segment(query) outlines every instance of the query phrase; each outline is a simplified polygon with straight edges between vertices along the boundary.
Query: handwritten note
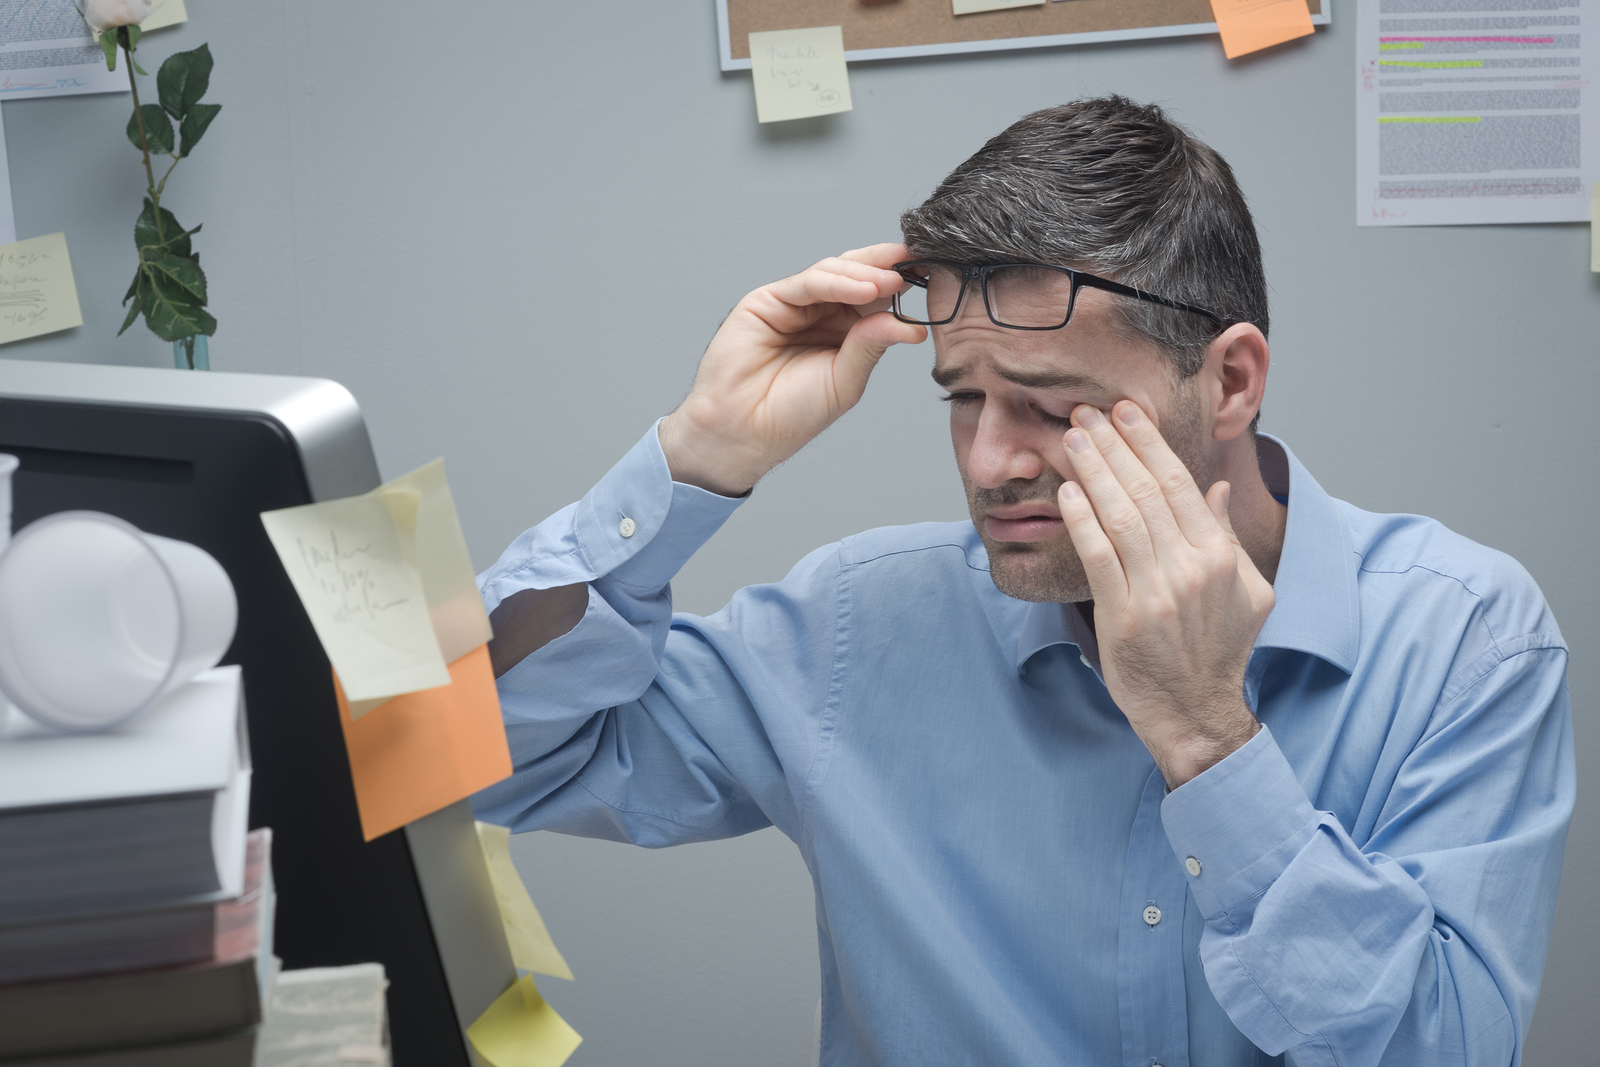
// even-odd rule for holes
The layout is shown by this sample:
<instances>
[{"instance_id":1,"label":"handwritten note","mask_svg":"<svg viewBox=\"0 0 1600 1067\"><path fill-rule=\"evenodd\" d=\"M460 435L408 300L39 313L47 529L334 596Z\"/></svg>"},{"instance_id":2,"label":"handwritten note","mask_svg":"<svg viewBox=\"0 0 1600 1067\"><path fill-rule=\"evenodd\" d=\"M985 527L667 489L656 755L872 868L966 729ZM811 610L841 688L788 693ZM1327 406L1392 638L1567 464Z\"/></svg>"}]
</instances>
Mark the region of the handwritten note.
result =
<instances>
[{"instance_id":1,"label":"handwritten note","mask_svg":"<svg viewBox=\"0 0 1600 1067\"><path fill-rule=\"evenodd\" d=\"M765 123L824 115L852 110L852 106L840 26L754 32L748 35L759 123Z\"/></svg>"},{"instance_id":2,"label":"handwritten note","mask_svg":"<svg viewBox=\"0 0 1600 1067\"><path fill-rule=\"evenodd\" d=\"M530 976L523 976L510 986L467 1030L467 1036L480 1055L494 1067L560 1067L583 1040L542 998Z\"/></svg>"},{"instance_id":3,"label":"handwritten note","mask_svg":"<svg viewBox=\"0 0 1600 1067\"><path fill-rule=\"evenodd\" d=\"M443 459L438 459L386 484L380 491L402 491L419 493L416 523L416 554L429 614L444 662L451 663L491 639L492 631L477 585L471 558L447 482Z\"/></svg>"},{"instance_id":4,"label":"handwritten note","mask_svg":"<svg viewBox=\"0 0 1600 1067\"><path fill-rule=\"evenodd\" d=\"M372 494L263 513L263 524L350 699L365 700L447 685L451 679L432 627L416 553L416 524L421 495L418 491L380 490Z\"/></svg>"},{"instance_id":5,"label":"handwritten note","mask_svg":"<svg viewBox=\"0 0 1600 1067\"><path fill-rule=\"evenodd\" d=\"M571 970L556 947L511 858L509 848L510 832L508 828L478 821L476 826L515 966L521 969L573 980Z\"/></svg>"},{"instance_id":6,"label":"handwritten note","mask_svg":"<svg viewBox=\"0 0 1600 1067\"><path fill-rule=\"evenodd\" d=\"M83 323L64 233L57 233L0 246L0 343L6 343L79 326Z\"/></svg>"},{"instance_id":7,"label":"handwritten note","mask_svg":"<svg viewBox=\"0 0 1600 1067\"><path fill-rule=\"evenodd\" d=\"M184 0L152 0L151 14L139 25L142 31L147 32L186 22L187 14Z\"/></svg>"},{"instance_id":8,"label":"handwritten note","mask_svg":"<svg viewBox=\"0 0 1600 1067\"><path fill-rule=\"evenodd\" d=\"M1313 33L1314 29L1305 0L1211 0L1211 7L1220 32L1226 57L1230 59Z\"/></svg>"},{"instance_id":9,"label":"handwritten note","mask_svg":"<svg viewBox=\"0 0 1600 1067\"><path fill-rule=\"evenodd\" d=\"M979 12L1015 8L1029 6L1042 6L1047 0L952 0L954 15L961 15Z\"/></svg>"}]
</instances>

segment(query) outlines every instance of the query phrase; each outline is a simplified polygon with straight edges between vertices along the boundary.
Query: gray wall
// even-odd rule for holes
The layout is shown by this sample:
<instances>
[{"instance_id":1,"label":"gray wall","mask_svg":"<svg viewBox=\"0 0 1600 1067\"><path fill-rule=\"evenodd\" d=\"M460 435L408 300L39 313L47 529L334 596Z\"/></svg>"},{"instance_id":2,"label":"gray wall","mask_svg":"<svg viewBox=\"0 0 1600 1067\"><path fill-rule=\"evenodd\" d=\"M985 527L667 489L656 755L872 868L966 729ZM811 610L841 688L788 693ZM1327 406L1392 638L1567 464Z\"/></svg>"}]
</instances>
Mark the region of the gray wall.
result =
<instances>
[{"instance_id":1,"label":"gray wall","mask_svg":"<svg viewBox=\"0 0 1600 1067\"><path fill-rule=\"evenodd\" d=\"M248 5L192 0L193 24L149 38L146 63L207 40L218 58L212 98L226 106L197 155L174 176L168 203L199 236L221 327L212 347L217 369L329 376L347 384L363 405L386 477L444 454L477 563L485 567L516 533L580 494L687 388L698 354L722 315L747 290L836 251L894 237L896 216L990 135L1027 110L1106 90L1166 104L1232 161L1258 216L1274 293L1274 367L1263 426L1284 436L1329 490L1368 509L1420 511L1521 559L1545 588L1574 651L1571 678L1582 764L1600 758L1600 570L1592 560L1598 474L1593 415L1600 384L1600 276L1587 272L1588 229L1579 225L1371 230L1353 226L1353 8L1337 4L1335 27L1265 55L1227 64L1214 38L867 64L852 69L853 113L758 128L748 77L717 72L711 0L569 4L482 0L447 18L415 1ZM544 980L549 998L587 1038L573 1065L804 1064L818 981L809 881L792 847L774 832L660 853L539 834L515 840L516 859L579 981ZM807 550L861 527L964 515L926 348L891 353L859 409L771 478L675 585L681 608L709 612L742 584L778 577ZM141 328L115 340L141 186L136 156L122 139L126 96L5 102L3 111L20 236L67 231L84 307L84 327L6 349L14 358L161 365L171 352ZM1600 809L1585 788L1569 849L1558 929L1527 1061L1540 1067L1594 1060Z\"/></svg>"}]
</instances>

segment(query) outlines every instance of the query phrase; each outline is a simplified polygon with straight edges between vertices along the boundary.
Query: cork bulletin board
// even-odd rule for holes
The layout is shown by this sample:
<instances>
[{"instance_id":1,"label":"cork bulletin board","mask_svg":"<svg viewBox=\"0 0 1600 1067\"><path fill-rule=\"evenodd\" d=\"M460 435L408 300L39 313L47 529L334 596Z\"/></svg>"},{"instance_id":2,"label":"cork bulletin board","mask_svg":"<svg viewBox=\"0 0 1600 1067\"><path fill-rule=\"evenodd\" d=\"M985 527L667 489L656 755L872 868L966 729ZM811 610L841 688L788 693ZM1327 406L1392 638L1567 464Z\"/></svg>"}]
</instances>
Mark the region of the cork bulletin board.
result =
<instances>
[{"instance_id":1,"label":"cork bulletin board","mask_svg":"<svg viewBox=\"0 0 1600 1067\"><path fill-rule=\"evenodd\" d=\"M1044 5L954 16L950 0L716 0L722 71L749 69L748 32L839 25L842 29L846 61L852 61L1090 43L1218 32L1207 0L1052 0ZM1329 24L1329 0L1307 0L1314 24Z\"/></svg>"}]
</instances>

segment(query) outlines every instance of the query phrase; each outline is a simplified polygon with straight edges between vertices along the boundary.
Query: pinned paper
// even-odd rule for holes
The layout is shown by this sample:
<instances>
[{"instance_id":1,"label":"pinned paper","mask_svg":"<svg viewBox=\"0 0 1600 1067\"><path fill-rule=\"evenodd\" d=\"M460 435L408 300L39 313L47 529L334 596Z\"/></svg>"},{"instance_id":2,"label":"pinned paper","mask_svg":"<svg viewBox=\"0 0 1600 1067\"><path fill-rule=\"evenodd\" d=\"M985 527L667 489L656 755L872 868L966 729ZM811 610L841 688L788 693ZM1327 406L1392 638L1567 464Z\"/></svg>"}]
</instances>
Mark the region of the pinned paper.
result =
<instances>
[{"instance_id":1,"label":"pinned paper","mask_svg":"<svg viewBox=\"0 0 1600 1067\"><path fill-rule=\"evenodd\" d=\"M960 15L986 11L1006 9L1030 6L1042 6L1047 0L952 0L953 8L953 14Z\"/></svg>"},{"instance_id":2,"label":"pinned paper","mask_svg":"<svg viewBox=\"0 0 1600 1067\"><path fill-rule=\"evenodd\" d=\"M141 32L147 32L186 22L188 18L184 0L152 0L151 13L140 25Z\"/></svg>"},{"instance_id":3,"label":"pinned paper","mask_svg":"<svg viewBox=\"0 0 1600 1067\"><path fill-rule=\"evenodd\" d=\"M515 967L570 980L574 978L569 967L557 949L510 856L509 845L510 832L508 828L478 821L476 826Z\"/></svg>"},{"instance_id":4,"label":"pinned paper","mask_svg":"<svg viewBox=\"0 0 1600 1067\"><path fill-rule=\"evenodd\" d=\"M334 680L340 716L356 794L364 839L368 841L441 809L511 775L512 766L487 646L480 646L449 666L450 685L393 697L379 711L356 720L351 717L350 705L336 672Z\"/></svg>"},{"instance_id":5,"label":"pinned paper","mask_svg":"<svg viewBox=\"0 0 1600 1067\"><path fill-rule=\"evenodd\" d=\"M1591 214L1591 272L1600 272L1600 183L1595 183L1592 187Z\"/></svg>"},{"instance_id":6,"label":"pinned paper","mask_svg":"<svg viewBox=\"0 0 1600 1067\"><path fill-rule=\"evenodd\" d=\"M422 497L418 491L376 491L372 494L262 513L263 523L349 699L361 701L447 685L451 678L433 629L418 563L416 525Z\"/></svg>"},{"instance_id":7,"label":"pinned paper","mask_svg":"<svg viewBox=\"0 0 1600 1067\"><path fill-rule=\"evenodd\" d=\"M263 514L263 520L332 663L346 686L352 719L359 719L395 695L448 684L447 666L489 640L493 633L475 583L473 567L446 478L441 458L361 496Z\"/></svg>"},{"instance_id":8,"label":"pinned paper","mask_svg":"<svg viewBox=\"0 0 1600 1067\"><path fill-rule=\"evenodd\" d=\"M6 343L80 326L83 322L64 234L57 233L0 246L0 343Z\"/></svg>"},{"instance_id":9,"label":"pinned paper","mask_svg":"<svg viewBox=\"0 0 1600 1067\"><path fill-rule=\"evenodd\" d=\"M1305 0L1211 0L1211 7L1220 32L1226 57L1230 59L1313 33L1314 29Z\"/></svg>"},{"instance_id":10,"label":"pinned paper","mask_svg":"<svg viewBox=\"0 0 1600 1067\"><path fill-rule=\"evenodd\" d=\"M561 1067L583 1039L544 1001L531 977L522 975L467 1029L467 1036L480 1055L494 1067Z\"/></svg>"},{"instance_id":11,"label":"pinned paper","mask_svg":"<svg viewBox=\"0 0 1600 1067\"><path fill-rule=\"evenodd\" d=\"M753 32L748 35L759 123L764 123L824 115L852 110L852 106L840 26Z\"/></svg>"}]
</instances>

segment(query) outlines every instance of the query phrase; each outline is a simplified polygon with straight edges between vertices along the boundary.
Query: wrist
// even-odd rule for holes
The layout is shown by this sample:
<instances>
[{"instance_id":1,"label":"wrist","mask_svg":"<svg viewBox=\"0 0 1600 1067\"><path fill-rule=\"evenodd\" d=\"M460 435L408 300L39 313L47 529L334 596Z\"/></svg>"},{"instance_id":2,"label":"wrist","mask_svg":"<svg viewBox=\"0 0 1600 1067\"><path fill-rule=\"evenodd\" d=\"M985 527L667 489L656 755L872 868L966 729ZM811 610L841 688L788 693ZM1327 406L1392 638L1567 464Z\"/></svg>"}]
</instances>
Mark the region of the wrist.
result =
<instances>
[{"instance_id":1,"label":"wrist","mask_svg":"<svg viewBox=\"0 0 1600 1067\"><path fill-rule=\"evenodd\" d=\"M1178 737L1160 751L1152 753L1170 792L1207 771L1239 749L1259 732L1261 725L1247 706L1241 702L1238 707L1220 715L1208 717L1203 725L1198 724Z\"/></svg>"},{"instance_id":2,"label":"wrist","mask_svg":"<svg viewBox=\"0 0 1600 1067\"><path fill-rule=\"evenodd\" d=\"M725 497L736 498L746 495L766 472L747 462L741 462L737 454L740 450L696 429L680 410L667 415L658 426L658 438L673 481L694 486Z\"/></svg>"}]
</instances>

